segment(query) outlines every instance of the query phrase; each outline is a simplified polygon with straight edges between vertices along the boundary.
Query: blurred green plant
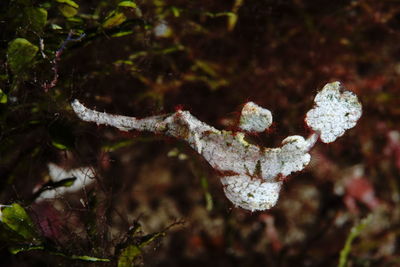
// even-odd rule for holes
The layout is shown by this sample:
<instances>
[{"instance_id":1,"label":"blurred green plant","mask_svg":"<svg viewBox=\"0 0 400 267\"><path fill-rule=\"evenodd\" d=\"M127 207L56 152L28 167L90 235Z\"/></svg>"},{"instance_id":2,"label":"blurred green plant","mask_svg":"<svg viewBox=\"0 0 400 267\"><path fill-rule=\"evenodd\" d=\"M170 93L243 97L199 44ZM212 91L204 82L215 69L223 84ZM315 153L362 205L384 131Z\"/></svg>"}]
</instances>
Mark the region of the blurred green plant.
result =
<instances>
[{"instance_id":1,"label":"blurred green plant","mask_svg":"<svg viewBox=\"0 0 400 267\"><path fill-rule=\"evenodd\" d=\"M22 206L17 203L12 203L14 204L2 206L0 221L0 237L2 241L9 245L9 251L13 254L17 254L21 252L36 250L45 250L51 254L60 256L75 260L92 261L108 261L110 260L85 255L81 256L73 255L67 255L57 250L57 249L40 237L40 231L37 230L31 218Z\"/></svg>"},{"instance_id":2,"label":"blurred green plant","mask_svg":"<svg viewBox=\"0 0 400 267\"><path fill-rule=\"evenodd\" d=\"M1 217L0 217L3 229L2 234L8 234L18 236L17 240L20 240L28 243L37 245L39 241L38 233L35 228L33 222L22 206L16 203L12 203L14 204L3 206L1 213Z\"/></svg>"},{"instance_id":3,"label":"blurred green plant","mask_svg":"<svg viewBox=\"0 0 400 267\"><path fill-rule=\"evenodd\" d=\"M372 221L372 215L369 215L351 228L350 232L345 242L345 244L343 248L340 252L340 256L339 260L338 267L344 267L348 266L348 258L352 248L352 245L354 241Z\"/></svg>"},{"instance_id":4,"label":"blurred green plant","mask_svg":"<svg viewBox=\"0 0 400 267\"><path fill-rule=\"evenodd\" d=\"M23 38L17 38L9 43L7 55L8 55L8 63L10 67L11 71L12 71L16 74L20 74L22 70L28 67L31 62L37 53L39 48L31 43L27 40Z\"/></svg>"},{"instance_id":5,"label":"blurred green plant","mask_svg":"<svg viewBox=\"0 0 400 267\"><path fill-rule=\"evenodd\" d=\"M135 261L142 253L142 249L146 246L158 239L166 235L165 231L155 233L140 237L141 226L137 221L131 227L125 236L125 240L117 245L116 249L118 256L118 267L125 267L136 266Z\"/></svg>"}]
</instances>

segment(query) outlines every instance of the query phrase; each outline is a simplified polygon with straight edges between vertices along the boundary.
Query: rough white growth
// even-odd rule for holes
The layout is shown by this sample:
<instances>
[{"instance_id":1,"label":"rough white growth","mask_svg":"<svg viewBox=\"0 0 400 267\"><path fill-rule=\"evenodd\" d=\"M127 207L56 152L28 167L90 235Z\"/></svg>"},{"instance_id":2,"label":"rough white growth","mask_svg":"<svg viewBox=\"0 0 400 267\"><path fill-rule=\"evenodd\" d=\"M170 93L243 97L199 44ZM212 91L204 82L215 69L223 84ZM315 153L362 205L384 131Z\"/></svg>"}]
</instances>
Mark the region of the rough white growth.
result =
<instances>
[{"instance_id":1,"label":"rough white growth","mask_svg":"<svg viewBox=\"0 0 400 267\"><path fill-rule=\"evenodd\" d=\"M244 135L240 132L235 135L230 132L222 131L222 133L210 133L203 135L202 139L205 144L202 153L203 157L209 162L212 167L220 173L221 180L224 186L224 190L229 199L237 206L251 210L264 210L275 205L278 198L281 185L280 177L284 177L294 172L302 170L310 162L310 156L308 153L309 142L300 136L291 136L285 139L281 148L263 148L250 144L243 140Z\"/></svg>"},{"instance_id":2,"label":"rough white growth","mask_svg":"<svg viewBox=\"0 0 400 267\"><path fill-rule=\"evenodd\" d=\"M340 82L334 82L326 85L324 87L315 97L315 107L308 112L306 116L306 121L307 125L320 134L321 140L325 143L329 143L335 141L336 139L344 134L345 130L349 129L355 126L362 113L362 107L356 95L348 91L340 92L344 90Z\"/></svg>"},{"instance_id":3,"label":"rough white growth","mask_svg":"<svg viewBox=\"0 0 400 267\"><path fill-rule=\"evenodd\" d=\"M247 102L244 106L241 112L239 127L241 129L248 132L262 132L269 128L272 122L272 115L270 111L259 106L252 102Z\"/></svg>"},{"instance_id":4,"label":"rough white growth","mask_svg":"<svg viewBox=\"0 0 400 267\"><path fill-rule=\"evenodd\" d=\"M68 187L65 186L56 188L42 192L36 201L41 201L47 199L52 199L65 194L65 193L69 193L76 192L80 190L94 181L95 174L92 168L88 167L83 167L75 169L68 170L68 171L50 162L48 165L49 176L53 182L57 182L67 178L72 178L72 177L76 178L72 185Z\"/></svg>"},{"instance_id":5,"label":"rough white growth","mask_svg":"<svg viewBox=\"0 0 400 267\"><path fill-rule=\"evenodd\" d=\"M175 137L187 141L193 149L203 156L219 175L226 195L233 204L252 211L269 209L276 204L282 184L282 178L288 176L293 172L302 171L310 161L309 151L314 145L320 135L324 142L334 139L343 134L344 130L353 127L361 114L361 106L358 102L356 96L349 92L339 93L339 82L326 85L315 99L316 107L307 113L307 123L316 131L307 139L297 135L288 137L282 141L282 146L277 148L267 148L256 146L245 141L245 136L243 132L220 131L198 120L186 111L178 111L172 114L148 117L141 119L98 112L85 107L77 100L73 100L72 107L75 112L82 120L99 124L109 125L125 131L131 130L148 131ZM266 130L272 122L271 112L258 106L251 101L243 107L240 120L239 129L246 132L261 132ZM335 112L338 108L340 113Z\"/></svg>"},{"instance_id":6,"label":"rough white growth","mask_svg":"<svg viewBox=\"0 0 400 267\"><path fill-rule=\"evenodd\" d=\"M222 177L221 181L224 187L224 191L226 196L231 202L240 207L251 211L258 210L264 210L269 209L275 205L279 197L279 193L283 182L265 182L260 179L252 180L250 176L242 175L240 176L236 176Z\"/></svg>"}]
</instances>

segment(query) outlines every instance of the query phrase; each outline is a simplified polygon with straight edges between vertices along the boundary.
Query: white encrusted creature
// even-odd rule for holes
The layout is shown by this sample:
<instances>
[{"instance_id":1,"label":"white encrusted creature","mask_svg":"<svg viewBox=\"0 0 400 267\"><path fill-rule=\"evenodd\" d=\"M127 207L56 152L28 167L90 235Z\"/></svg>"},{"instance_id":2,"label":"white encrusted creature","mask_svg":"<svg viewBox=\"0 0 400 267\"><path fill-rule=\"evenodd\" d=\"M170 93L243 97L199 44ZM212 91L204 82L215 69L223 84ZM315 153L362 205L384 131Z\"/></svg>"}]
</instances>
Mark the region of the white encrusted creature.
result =
<instances>
[{"instance_id":1,"label":"white encrusted creature","mask_svg":"<svg viewBox=\"0 0 400 267\"><path fill-rule=\"evenodd\" d=\"M311 156L309 152L319 138L325 143L333 142L337 138L344 134L345 130L354 127L362 112L361 106L356 95L344 89L338 81L326 85L315 97L315 107L308 112L305 121L314 132L306 139L297 135L287 137L282 142L282 146L277 148L267 148L248 143L244 140L245 132L263 132L272 124L272 115L270 111L259 106L252 102L246 103L242 110L239 125L240 132L219 130L200 121L187 111L178 111L172 114L148 117L140 119L124 116L107 114L86 108L78 100L74 100L71 105L78 117L85 121L112 126L124 131L134 130L143 131L148 131L173 137L187 141L191 147L204 157L207 161L217 172L221 179L227 198L235 205L251 211L268 209L274 206L278 200L283 178L294 172L303 170L310 161Z\"/></svg>"}]
</instances>

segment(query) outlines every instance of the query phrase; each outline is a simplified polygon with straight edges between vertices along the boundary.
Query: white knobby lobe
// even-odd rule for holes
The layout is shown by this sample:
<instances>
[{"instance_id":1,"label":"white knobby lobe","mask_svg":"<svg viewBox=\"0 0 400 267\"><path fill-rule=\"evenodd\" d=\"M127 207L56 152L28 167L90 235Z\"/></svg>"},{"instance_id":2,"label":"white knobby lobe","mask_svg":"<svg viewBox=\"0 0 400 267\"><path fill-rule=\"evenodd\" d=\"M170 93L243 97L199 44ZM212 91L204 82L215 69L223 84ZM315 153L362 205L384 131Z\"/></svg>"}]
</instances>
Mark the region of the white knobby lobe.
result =
<instances>
[{"instance_id":1,"label":"white knobby lobe","mask_svg":"<svg viewBox=\"0 0 400 267\"><path fill-rule=\"evenodd\" d=\"M224 187L224 192L227 197L234 205L250 211L263 210L269 209L275 205L279 197L279 193L283 182L266 182L260 179L253 179L249 176L245 175L236 175L234 176L221 177L221 181Z\"/></svg>"},{"instance_id":2,"label":"white knobby lobe","mask_svg":"<svg viewBox=\"0 0 400 267\"><path fill-rule=\"evenodd\" d=\"M259 106L253 102L247 102L242 108L239 126L240 129L247 132L262 132L269 128L272 123L272 116L271 112L267 109L263 108Z\"/></svg>"},{"instance_id":3,"label":"white knobby lobe","mask_svg":"<svg viewBox=\"0 0 400 267\"><path fill-rule=\"evenodd\" d=\"M326 84L324 87L316 96L314 100L315 104L314 108L309 111L306 116L306 121L307 125L320 134L320 139L325 143L331 143L344 134L346 130L355 126L362 113L362 107L356 95L349 91L344 91L344 87L338 82L335 82Z\"/></svg>"}]
</instances>

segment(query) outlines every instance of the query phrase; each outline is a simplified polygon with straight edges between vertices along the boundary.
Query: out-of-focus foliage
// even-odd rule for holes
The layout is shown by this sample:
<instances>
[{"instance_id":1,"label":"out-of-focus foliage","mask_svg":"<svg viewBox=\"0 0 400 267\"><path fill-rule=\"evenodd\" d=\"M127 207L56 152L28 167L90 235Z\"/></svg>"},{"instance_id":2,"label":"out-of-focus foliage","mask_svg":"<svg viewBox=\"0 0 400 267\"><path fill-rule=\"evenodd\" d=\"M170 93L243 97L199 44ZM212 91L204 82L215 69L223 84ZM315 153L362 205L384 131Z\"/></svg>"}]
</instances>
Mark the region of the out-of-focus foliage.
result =
<instances>
[{"instance_id":1,"label":"out-of-focus foliage","mask_svg":"<svg viewBox=\"0 0 400 267\"><path fill-rule=\"evenodd\" d=\"M400 180L400 60L400 6L394 1L279 1L271 0L249 1L240 0L208 1L154 0L142 1L2 0L0 4L0 200L3 218L20 218L22 223L1 223L1 263L8 266L33 265L76 265L115 266L124 259L150 266L260 266L307 266L337 265L351 228L370 214L372 219L352 242L346 257L347 265L397 266L399 262ZM91 108L131 116L145 116L169 112L183 107L200 119L219 128L235 129L239 116L231 111L240 109L240 105L251 100L274 111L275 130L252 137L249 141L270 146L279 144L284 136L307 132L302 121L317 88L337 79L360 97L364 113L357 127L331 145L318 145L306 170L286 181L278 206L266 213L248 213L230 206L224 197L215 173L192 151L182 143L146 134L124 133L104 127L97 127L79 121L71 111L69 102L76 97ZM50 182L47 166L52 161L66 170L92 165L97 175L92 184L78 193L65 195L55 200L34 201L41 191L68 184L55 185ZM143 228L128 239L127 234L139 219ZM178 217L188 223L165 231Z\"/></svg>"},{"instance_id":2,"label":"out-of-focus foliage","mask_svg":"<svg viewBox=\"0 0 400 267\"><path fill-rule=\"evenodd\" d=\"M38 47L32 44L28 40L21 38L17 38L9 43L7 53L8 59L7 61L9 65L11 70L16 74L20 73L33 59L38 51Z\"/></svg>"},{"instance_id":3,"label":"out-of-focus foliage","mask_svg":"<svg viewBox=\"0 0 400 267\"><path fill-rule=\"evenodd\" d=\"M44 250L51 254L60 256L76 260L91 261L109 261L108 259L104 259L83 255L85 256L80 256L74 255L68 256L57 250L52 245L47 243L40 237L32 219L23 208L17 202L2 208L1 215L0 230L1 240L8 246L10 253L17 254L24 251L39 250Z\"/></svg>"},{"instance_id":4,"label":"out-of-focus foliage","mask_svg":"<svg viewBox=\"0 0 400 267\"><path fill-rule=\"evenodd\" d=\"M138 264L138 258L142 253L142 249L154 241L166 235L165 231L155 233L142 236L138 235L141 230L141 224L135 223L128 231L125 238L116 248L118 254L118 267L125 267L134 266Z\"/></svg>"},{"instance_id":5,"label":"out-of-focus foliage","mask_svg":"<svg viewBox=\"0 0 400 267\"><path fill-rule=\"evenodd\" d=\"M351 250L352 243L356 237L357 238L360 235L371 220L371 216L363 219L360 223L352 227L350 231L349 235L346 240L344 248L342 249L340 253L340 257L338 267L343 267L347 265L347 262L348 256Z\"/></svg>"},{"instance_id":6,"label":"out-of-focus foliage","mask_svg":"<svg viewBox=\"0 0 400 267\"><path fill-rule=\"evenodd\" d=\"M11 205L4 207L1 214L1 219L2 227L6 228L5 232L6 231L12 232L12 234L18 235L20 239L25 240L29 243L36 241L38 236L34 228L33 222L29 216L23 208L18 204L15 203Z\"/></svg>"}]
</instances>

